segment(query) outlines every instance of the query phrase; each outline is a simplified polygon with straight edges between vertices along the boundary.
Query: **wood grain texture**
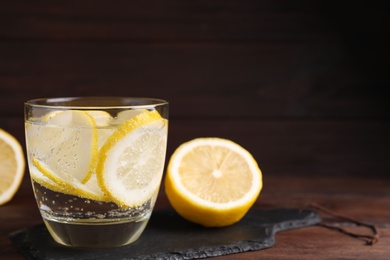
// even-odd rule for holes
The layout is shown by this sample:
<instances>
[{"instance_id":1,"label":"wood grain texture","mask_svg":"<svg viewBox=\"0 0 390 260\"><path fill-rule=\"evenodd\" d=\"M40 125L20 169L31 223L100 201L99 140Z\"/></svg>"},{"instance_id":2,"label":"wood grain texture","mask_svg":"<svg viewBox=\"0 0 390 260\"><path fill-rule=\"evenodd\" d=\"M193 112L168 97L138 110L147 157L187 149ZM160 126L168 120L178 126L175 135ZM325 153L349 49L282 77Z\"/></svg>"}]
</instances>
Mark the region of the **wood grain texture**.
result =
<instances>
[{"instance_id":1,"label":"wood grain texture","mask_svg":"<svg viewBox=\"0 0 390 260\"><path fill-rule=\"evenodd\" d=\"M380 242L372 247L365 246L359 241L319 227L290 231L278 234L276 245L271 249L231 256L224 259L389 259L390 182L388 156L390 152L388 91L390 83L389 70L390 64L388 32L389 17L385 1L308 1L269 0L161 1L90 1L37 1L15 0L0 5L0 126L17 137L24 146L23 101L43 97L102 95L129 96L149 96L167 99L170 103L170 125L167 159L179 144L199 136L216 136L232 139L250 151L259 163L264 173L264 190L254 207L263 208L286 207L304 207L311 202L320 203L332 209L378 225L382 236ZM24 259L16 250L8 239L8 234L15 230L41 223L27 172L24 181L14 200L0 208L0 259ZM170 207L162 190L156 206L159 210Z\"/></svg>"},{"instance_id":2,"label":"wood grain texture","mask_svg":"<svg viewBox=\"0 0 390 260\"><path fill-rule=\"evenodd\" d=\"M105 1L62 1L47 3L43 1L15 1L0 8L0 86L2 93L0 97L0 110L11 115L20 115L20 109L7 109L16 105L21 106L24 100L45 96L83 96L88 95L157 96L169 100L174 107L171 116L297 117L388 118L386 96L389 79L386 67L388 63L386 48L388 41L382 31L387 17L377 0L368 6L347 0L341 3L302 1L215 1L193 1L184 3L180 1L134 1L116 1L108 5ZM365 11L369 12L371 19L358 14Z\"/></svg>"},{"instance_id":3,"label":"wood grain texture","mask_svg":"<svg viewBox=\"0 0 390 260\"><path fill-rule=\"evenodd\" d=\"M250 259L265 259L269 260L278 259L302 259L304 260L317 259L388 259L388 248L385 243L390 243L390 238L389 229L380 228L382 239L380 243L372 247L365 246L362 242L346 237L341 236L333 231L330 231L320 227L307 228L280 233L276 235L276 243L274 247L266 250L251 252L235 255L231 255L224 257L216 257L215 260L226 259L235 259L239 260ZM352 228L352 231L359 232L359 230Z\"/></svg>"},{"instance_id":4,"label":"wood grain texture","mask_svg":"<svg viewBox=\"0 0 390 260\"><path fill-rule=\"evenodd\" d=\"M361 220L378 226L381 237L379 242L373 246L367 246L361 241L321 227L313 227L283 232L276 234L276 243L273 248L264 250L228 256L221 259L258 259L259 257L267 259L289 259L293 257L305 259L327 259L331 258L352 259L388 259L390 237L389 233L390 221L390 210L388 206L390 202L390 181L379 178L335 177L324 177L312 178L296 177L292 175L282 177L269 175L265 180L266 186L253 208L268 209L284 207L299 208L306 208L309 203L316 202L342 214L349 215ZM1 227L0 231L1 255L9 259L24 259L16 250L8 239L8 234L21 228L33 226L42 222L34 201L30 184L26 181L12 202L0 207L0 219ZM171 208L170 207L162 187L156 206L156 210ZM367 233L367 230L345 223L346 227L353 232Z\"/></svg>"},{"instance_id":5,"label":"wood grain texture","mask_svg":"<svg viewBox=\"0 0 390 260\"><path fill-rule=\"evenodd\" d=\"M306 44L292 44L287 47L282 44L264 44L260 45L242 44L223 45L213 44L164 44L156 45L152 44L94 43L0 43L0 51L2 56L0 82L1 89L0 110L13 115L20 115L20 109L6 109L16 105L21 106L24 101L34 98L52 96L114 95L121 96L154 96L167 99L172 105L171 116L232 117L295 117L382 118L388 116L383 90L371 79L347 70L342 51L338 45Z\"/></svg>"},{"instance_id":6,"label":"wood grain texture","mask_svg":"<svg viewBox=\"0 0 390 260\"><path fill-rule=\"evenodd\" d=\"M304 259L310 259L317 255L320 260L339 256L344 259L365 259L369 256L373 259L387 259L389 250L390 204L390 180L388 176L387 150L389 146L388 129L381 122L290 120L251 121L199 120L172 120L170 128L168 158L176 146L182 142L194 137L213 134L235 140L250 151L256 158L264 174L264 188L254 207L261 209L267 209L284 207L303 208L314 202L318 203L338 212L378 226L381 236L379 243L371 247L365 246L363 242L323 228L317 227L280 233L276 237L277 241L275 248L231 256L226 259L256 259L260 257L268 259L287 259L291 256ZM23 259L8 239L8 234L25 227L30 227L41 222L29 181L27 170L23 184L13 200L0 208L0 253L10 259ZM165 209L170 208L162 186L155 209ZM20 127L15 125L13 120L3 119L7 124L9 130L13 132L22 132ZM358 232L366 232L357 228L346 223L347 227Z\"/></svg>"},{"instance_id":7,"label":"wood grain texture","mask_svg":"<svg viewBox=\"0 0 390 260\"><path fill-rule=\"evenodd\" d=\"M318 16L319 10L325 3L313 4L309 1L298 1L294 3L287 1L219 1L191 1L187 2L177 1L162 1L116 1L109 4L104 1L57 1L51 4L41 0L34 3L26 1L16 1L7 5L2 8L2 19L4 23L0 35L7 38L24 39L81 40L104 40L108 41L139 40L229 40L277 40L320 39L332 33L327 24L331 20L323 20ZM4 26L7 22L17 30L10 30L9 26Z\"/></svg>"}]
</instances>

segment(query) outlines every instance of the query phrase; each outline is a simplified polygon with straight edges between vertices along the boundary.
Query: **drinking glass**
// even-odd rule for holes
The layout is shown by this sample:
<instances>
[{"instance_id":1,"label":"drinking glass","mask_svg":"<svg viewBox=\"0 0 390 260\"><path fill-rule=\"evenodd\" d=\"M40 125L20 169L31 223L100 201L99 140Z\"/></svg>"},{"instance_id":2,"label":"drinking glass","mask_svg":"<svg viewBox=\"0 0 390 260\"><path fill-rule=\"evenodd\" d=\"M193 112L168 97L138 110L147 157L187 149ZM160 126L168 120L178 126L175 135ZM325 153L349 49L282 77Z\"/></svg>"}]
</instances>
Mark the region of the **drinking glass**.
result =
<instances>
[{"instance_id":1,"label":"drinking glass","mask_svg":"<svg viewBox=\"0 0 390 260\"><path fill-rule=\"evenodd\" d=\"M165 162L168 125L168 102L160 99L124 97L66 97L62 98L45 98L32 100L25 102L25 128L28 165L35 197L43 221L55 241L66 246L91 248L116 247L129 244L137 240L144 230L151 215L159 190Z\"/></svg>"}]
</instances>

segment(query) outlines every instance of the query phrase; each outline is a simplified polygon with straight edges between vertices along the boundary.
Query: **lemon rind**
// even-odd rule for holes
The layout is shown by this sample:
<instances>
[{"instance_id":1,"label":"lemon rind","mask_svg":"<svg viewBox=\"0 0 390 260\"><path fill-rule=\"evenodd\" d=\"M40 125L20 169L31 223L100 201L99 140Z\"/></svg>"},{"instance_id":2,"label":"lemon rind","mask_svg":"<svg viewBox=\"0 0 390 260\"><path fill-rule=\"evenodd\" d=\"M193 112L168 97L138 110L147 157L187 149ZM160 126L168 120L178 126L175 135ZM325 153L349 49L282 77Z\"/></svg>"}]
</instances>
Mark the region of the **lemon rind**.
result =
<instances>
[{"instance_id":1,"label":"lemon rind","mask_svg":"<svg viewBox=\"0 0 390 260\"><path fill-rule=\"evenodd\" d=\"M2 129L0 129L0 138L4 140L8 145L10 145L12 150L13 150L16 162L17 163L14 178L12 184L1 194L0 195L0 205L2 205L10 201L14 196L18 190L19 186L20 186L23 179L25 168L25 160L23 150L21 145L17 139L9 133Z\"/></svg>"},{"instance_id":2,"label":"lemon rind","mask_svg":"<svg viewBox=\"0 0 390 260\"><path fill-rule=\"evenodd\" d=\"M72 181L70 180L65 180L53 172L51 171L35 158L32 158L32 163L40 173L51 181L47 181L43 178L39 178L37 174L33 175L32 174L32 178L42 185L49 189L59 192L67 194L81 197L87 199L95 200L96 201L107 202L111 201L109 197L105 195L103 191L99 194L86 189L89 187L85 184L79 182L76 179Z\"/></svg>"},{"instance_id":3,"label":"lemon rind","mask_svg":"<svg viewBox=\"0 0 390 260\"><path fill-rule=\"evenodd\" d=\"M88 182L91 177L94 173L98 162L98 154L99 150L98 145L98 134L97 125L95 120L93 116L92 116L86 112L84 112L89 118L92 125L92 134L91 161L89 167L88 172L84 179L80 182L84 184Z\"/></svg>"},{"instance_id":4,"label":"lemon rind","mask_svg":"<svg viewBox=\"0 0 390 260\"><path fill-rule=\"evenodd\" d=\"M109 174L106 170L106 162L112 150L117 144L121 140L127 137L135 131L141 127L154 122L161 119L166 128L167 120L162 118L156 109L152 111L145 111L131 118L126 121L111 135L103 146L100 150L98 164L96 168L96 172L99 185L104 192L115 202L119 205L123 207L135 207L143 204L147 201L158 191L161 181L162 180L155 181L153 182L155 187L152 187L148 193L148 195L138 198L132 200L120 198L117 194L114 194L113 190L106 183L106 179L105 174Z\"/></svg>"},{"instance_id":5,"label":"lemon rind","mask_svg":"<svg viewBox=\"0 0 390 260\"><path fill-rule=\"evenodd\" d=\"M89 114L85 111L79 110L54 110L49 112L41 117L40 121L48 124L59 125L65 127L74 127L76 126L71 124L76 122L65 120L64 122L63 115L67 118L70 117L65 113L71 113L71 120L75 120L83 123L80 125L90 128L91 134L86 135L83 133L84 137L86 137L83 141L87 142L87 148L88 152L82 154L86 157L86 164L82 167L83 171L81 171L77 174L80 181L84 184L88 182L95 170L98 158L98 132L96 122L94 118ZM32 141L27 141L27 144L32 144L32 142L36 143L35 146L40 146L41 142L45 142L43 135L38 138L37 133L33 133L27 134L28 131L38 131L33 128L26 127L27 138Z\"/></svg>"},{"instance_id":6,"label":"lemon rind","mask_svg":"<svg viewBox=\"0 0 390 260\"><path fill-rule=\"evenodd\" d=\"M227 139L219 138L196 138L179 146L174 152L171 157L172 159L168 164L167 170L169 177L175 184L178 193L181 193L183 197L188 197L189 200L201 207L205 207L213 209L218 209L222 210L227 209L234 208L252 201L254 197L258 197L263 185L262 178L262 173L257 163L251 154L246 150L237 144ZM203 145L213 145L225 147L233 150L244 158L253 173L253 182L249 191L244 196L237 200L226 203L222 203L212 202L201 198L187 189L179 180L180 176L178 170L180 162L184 155L190 151L195 147Z\"/></svg>"}]
</instances>

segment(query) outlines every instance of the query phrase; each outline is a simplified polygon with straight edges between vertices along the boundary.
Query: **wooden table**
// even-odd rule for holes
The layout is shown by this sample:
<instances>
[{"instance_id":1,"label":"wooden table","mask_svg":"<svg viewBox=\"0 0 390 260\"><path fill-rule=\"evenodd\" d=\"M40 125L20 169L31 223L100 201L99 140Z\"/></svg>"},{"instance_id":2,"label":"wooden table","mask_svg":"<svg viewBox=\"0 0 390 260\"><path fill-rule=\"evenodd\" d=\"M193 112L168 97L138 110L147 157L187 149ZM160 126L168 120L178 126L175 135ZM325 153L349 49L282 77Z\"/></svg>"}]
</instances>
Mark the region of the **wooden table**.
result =
<instances>
[{"instance_id":1,"label":"wooden table","mask_svg":"<svg viewBox=\"0 0 390 260\"><path fill-rule=\"evenodd\" d=\"M388 129L390 124L375 122L341 122L327 121L323 122L281 121L246 122L240 121L218 122L209 122L211 128L197 129L196 125L207 124L201 120L171 120L168 158L178 143L197 135L207 135L216 128L224 129L220 135L238 141L253 153L262 168L264 176L264 189L254 207L260 209L283 208L303 208L314 202L327 207L339 213L353 217L377 226L380 233L379 243L369 247L362 241L323 227L316 226L282 232L276 235L276 243L271 249L220 257L222 259L370 259L390 259L390 179L385 175L388 171L387 154L380 155L389 147ZM42 223L35 203L27 172L25 178L19 191L13 200L0 208L0 259L20 259L24 258L11 243L7 236L13 231ZM162 188L155 210L170 208L163 189ZM352 231L370 234L368 230L345 222L345 227ZM367 173L370 169L384 174L371 176ZM14 131L20 133L20 123L17 128L13 127ZM13 119L9 126L16 124Z\"/></svg>"},{"instance_id":2,"label":"wooden table","mask_svg":"<svg viewBox=\"0 0 390 260\"><path fill-rule=\"evenodd\" d=\"M243 0L183 1L179 0L117 1L86 0L80 1L38 1L14 0L0 5L0 126L14 135L24 144L23 121L23 102L32 98L70 96L147 96L167 99L170 103L170 117L168 158L179 144L196 137L215 136L227 138L237 142L251 152L258 162L264 174L264 189L254 207L261 209L288 207L303 208L314 201L335 211L377 225L381 236L380 241L373 246L367 246L361 241L319 226L277 233L275 246L265 250L223 257L229 259L390 259L390 128L388 102L389 77L388 24L389 17L384 1L329 1ZM12 201L0 207L0 259L24 259L7 237L11 232L41 223L26 169L25 178L20 189ZM155 209L164 209L170 207L162 190ZM358 227L344 224L353 231L361 231Z\"/></svg>"}]
</instances>

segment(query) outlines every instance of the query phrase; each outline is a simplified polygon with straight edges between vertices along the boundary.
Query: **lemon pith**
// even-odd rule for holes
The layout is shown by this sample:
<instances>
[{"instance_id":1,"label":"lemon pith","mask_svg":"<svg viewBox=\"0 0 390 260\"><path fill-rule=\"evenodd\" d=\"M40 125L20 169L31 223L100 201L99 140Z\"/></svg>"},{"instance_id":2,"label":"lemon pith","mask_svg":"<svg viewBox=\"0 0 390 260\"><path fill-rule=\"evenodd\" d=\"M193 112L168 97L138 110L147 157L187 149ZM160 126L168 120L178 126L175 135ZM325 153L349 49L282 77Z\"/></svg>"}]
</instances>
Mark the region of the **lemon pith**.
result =
<instances>
[{"instance_id":1,"label":"lemon pith","mask_svg":"<svg viewBox=\"0 0 390 260\"><path fill-rule=\"evenodd\" d=\"M113 202L124 208L141 205L145 203L157 193L161 180L165 158L167 130L167 120L162 118L156 110L150 111L146 110L122 113L114 117L104 111L95 111L66 110L62 111L53 111L40 118L35 119L32 124L26 122L26 138L28 139L31 177L35 182L51 190L88 199L105 202ZM78 171L75 176L71 173L80 168L86 169L88 165L88 173ZM69 170L61 164L61 160L70 165ZM126 176L130 170L134 171L136 175L127 177ZM55 162L51 157L53 152L58 154ZM81 158L67 159L70 155L76 155ZM44 144L42 139L48 136L48 140ZM65 137L54 138L62 133ZM67 138L75 143L65 142ZM128 156L129 151L132 151L132 157ZM135 176L135 182L131 178ZM81 163L81 167L77 167Z\"/></svg>"},{"instance_id":2,"label":"lemon pith","mask_svg":"<svg viewBox=\"0 0 390 260\"><path fill-rule=\"evenodd\" d=\"M0 206L8 202L13 198L17 191L23 179L25 167L25 163L24 154L21 146L17 139L9 133L1 129L0 130L0 179L1 177L0 186Z\"/></svg>"},{"instance_id":3,"label":"lemon pith","mask_svg":"<svg viewBox=\"0 0 390 260\"><path fill-rule=\"evenodd\" d=\"M102 192L98 186L96 178L92 178L85 184L74 182L72 183L62 179L42 166L39 162L35 161L34 163L35 167L30 167L30 173L31 177L34 181L47 188L54 191L87 199L104 202L108 202L112 200Z\"/></svg>"},{"instance_id":4,"label":"lemon pith","mask_svg":"<svg viewBox=\"0 0 390 260\"><path fill-rule=\"evenodd\" d=\"M178 147L172 155L167 168L167 173L165 181L165 190L168 198L173 208L182 216L188 220L206 226L225 226L230 225L240 220L247 212L257 199L262 188L262 174L256 162L250 153L240 146L228 140L219 138L197 138Z\"/></svg>"},{"instance_id":5,"label":"lemon pith","mask_svg":"<svg viewBox=\"0 0 390 260\"><path fill-rule=\"evenodd\" d=\"M161 117L157 111L146 111L128 120L119 127L107 140L100 150L98 164L96 170L97 177L99 185L103 191L111 197L115 202L123 207L132 207L140 205L144 203L156 193L160 185L165 157L166 141L167 121ZM123 164L124 160L127 163Z\"/></svg>"},{"instance_id":6,"label":"lemon pith","mask_svg":"<svg viewBox=\"0 0 390 260\"><path fill-rule=\"evenodd\" d=\"M32 123L26 121L26 137L30 163L30 177L37 183L51 190L88 199L106 202L110 200L98 187L96 179L91 181L97 163L98 145L98 139L95 119L85 111L75 110L54 110L44 115L40 118L34 118Z\"/></svg>"},{"instance_id":7,"label":"lemon pith","mask_svg":"<svg viewBox=\"0 0 390 260\"><path fill-rule=\"evenodd\" d=\"M94 172L97 163L98 145L98 138L95 120L87 113L83 111L73 110L65 110L63 111L52 111L42 117L41 122L26 123L26 137L29 154L49 167L49 171L57 172L64 179L71 179L75 178L82 183L86 183ZM88 152L84 152L87 148Z\"/></svg>"}]
</instances>

